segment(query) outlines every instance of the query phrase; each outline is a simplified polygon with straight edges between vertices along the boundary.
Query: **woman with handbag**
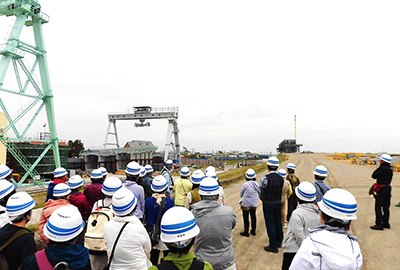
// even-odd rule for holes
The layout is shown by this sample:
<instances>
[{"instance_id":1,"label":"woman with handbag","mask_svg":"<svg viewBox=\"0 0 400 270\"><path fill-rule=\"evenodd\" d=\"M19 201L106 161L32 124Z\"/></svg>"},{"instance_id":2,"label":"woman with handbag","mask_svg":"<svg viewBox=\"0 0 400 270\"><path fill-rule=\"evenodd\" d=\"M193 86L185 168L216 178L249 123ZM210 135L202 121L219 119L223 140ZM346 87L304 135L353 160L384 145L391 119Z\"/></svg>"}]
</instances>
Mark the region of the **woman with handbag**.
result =
<instances>
[{"instance_id":1,"label":"woman with handbag","mask_svg":"<svg viewBox=\"0 0 400 270\"><path fill-rule=\"evenodd\" d=\"M154 266L158 264L160 251L162 250L164 257L168 255L168 249L164 243L160 239L160 224L161 218L168 209L173 207L174 203L172 199L166 197L165 193L168 187L168 183L163 174L155 177L151 184L151 188L154 192L152 196L145 201L145 206L146 228L150 235L153 247L150 253L150 260Z\"/></svg>"},{"instance_id":2,"label":"woman with handbag","mask_svg":"<svg viewBox=\"0 0 400 270\"><path fill-rule=\"evenodd\" d=\"M138 200L135 194L126 188L121 188L115 192L112 199L112 210L115 216L114 216L113 220L109 221L104 224L104 239L107 247L108 259L108 268L115 270L124 269L147 270L151 265L150 261L146 258L151 249L151 243L148 235L144 227L139 218L134 215Z\"/></svg>"}]
</instances>

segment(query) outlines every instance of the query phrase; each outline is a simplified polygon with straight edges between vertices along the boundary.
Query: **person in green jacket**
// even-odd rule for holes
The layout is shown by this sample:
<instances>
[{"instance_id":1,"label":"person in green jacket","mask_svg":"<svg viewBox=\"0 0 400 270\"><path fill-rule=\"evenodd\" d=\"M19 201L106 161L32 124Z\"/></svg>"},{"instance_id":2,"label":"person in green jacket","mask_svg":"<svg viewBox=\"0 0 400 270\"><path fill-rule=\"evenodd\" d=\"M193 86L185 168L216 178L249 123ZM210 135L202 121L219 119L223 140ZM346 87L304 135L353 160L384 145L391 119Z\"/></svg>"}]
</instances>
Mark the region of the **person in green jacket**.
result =
<instances>
[{"instance_id":1,"label":"person in green jacket","mask_svg":"<svg viewBox=\"0 0 400 270\"><path fill-rule=\"evenodd\" d=\"M170 251L170 252L167 256L163 258L161 264L155 266L151 266L149 270L193 270L212 270L213 268L211 264L207 262L198 260L194 254L190 250L195 240L195 237L199 234L200 230L196 222L194 215L187 208L177 206L168 209L162 218L161 223L161 240L166 244Z\"/></svg>"}]
</instances>

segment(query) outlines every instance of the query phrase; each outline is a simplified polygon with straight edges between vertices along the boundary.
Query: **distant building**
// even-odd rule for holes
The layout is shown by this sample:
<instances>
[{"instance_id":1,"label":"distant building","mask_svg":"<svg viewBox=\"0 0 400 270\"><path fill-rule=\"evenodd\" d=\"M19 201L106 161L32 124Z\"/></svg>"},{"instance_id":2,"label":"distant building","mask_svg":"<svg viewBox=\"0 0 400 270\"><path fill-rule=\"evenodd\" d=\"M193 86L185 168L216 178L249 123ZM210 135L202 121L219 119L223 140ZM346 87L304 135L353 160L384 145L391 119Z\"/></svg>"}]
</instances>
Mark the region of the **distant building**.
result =
<instances>
[{"instance_id":1,"label":"distant building","mask_svg":"<svg viewBox=\"0 0 400 270\"><path fill-rule=\"evenodd\" d=\"M285 139L280 143L279 142L279 146L276 150L280 153L293 153L300 152L300 147L304 145L300 144L297 144L296 141L297 140Z\"/></svg>"}]
</instances>

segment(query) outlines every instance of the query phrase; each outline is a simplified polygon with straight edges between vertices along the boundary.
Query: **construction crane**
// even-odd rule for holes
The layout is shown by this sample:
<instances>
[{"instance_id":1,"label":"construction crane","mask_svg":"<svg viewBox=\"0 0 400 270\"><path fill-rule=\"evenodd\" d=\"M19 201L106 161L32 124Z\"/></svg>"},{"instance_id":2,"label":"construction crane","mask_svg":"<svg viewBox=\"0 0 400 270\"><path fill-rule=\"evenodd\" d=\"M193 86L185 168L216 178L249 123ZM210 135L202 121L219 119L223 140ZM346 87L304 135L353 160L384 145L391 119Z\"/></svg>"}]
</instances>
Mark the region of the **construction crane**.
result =
<instances>
[{"instance_id":1,"label":"construction crane","mask_svg":"<svg viewBox=\"0 0 400 270\"><path fill-rule=\"evenodd\" d=\"M54 112L53 97L48 70L46 50L45 50L42 24L49 22L49 16L41 11L41 5L35 0L0 0L0 16L15 17L15 21L11 29L7 40L5 44L0 45L0 91L15 95L28 100L27 106L15 117L12 117L6 105L0 97L0 106L7 118L8 124L4 129L0 131L0 141L14 157L26 171L24 175L18 183L18 185L29 185L23 182L28 178L29 174L33 180L33 185L44 185L35 168L50 149L53 150L54 159L56 168L60 166L60 157ZM25 135L44 107L46 111L48 125L50 132L50 139L39 141L49 144L40 155L35 162L31 164L18 148L12 142L13 140L21 142L31 142ZM12 65L16 81L14 89L3 85L11 63ZM20 39L21 33L24 28L28 28L33 32L35 44L29 44ZM27 118L30 122L24 127L21 133L16 124L23 118ZM11 130L15 135L15 139L7 137L6 133ZM34 74L38 66L40 75L40 79L36 79ZM33 64L29 65L30 59L34 59Z\"/></svg>"},{"instance_id":2,"label":"construction crane","mask_svg":"<svg viewBox=\"0 0 400 270\"><path fill-rule=\"evenodd\" d=\"M164 154L164 160L168 160L170 153L170 148L173 147L173 159L177 160L180 166L181 162L181 157L179 139L179 132L177 120L178 118L178 107L160 107L156 108L147 106L141 106L139 107L133 107L133 109L128 109L127 113L108 113L108 117L109 123L104 145L105 147L108 145L113 145L118 148L120 147L118 139L116 124L116 120L136 120L140 121L135 123L135 127L150 126L150 123L145 120L152 119L168 119L168 127L165 147ZM113 135L115 139L115 142L108 142L109 135Z\"/></svg>"}]
</instances>

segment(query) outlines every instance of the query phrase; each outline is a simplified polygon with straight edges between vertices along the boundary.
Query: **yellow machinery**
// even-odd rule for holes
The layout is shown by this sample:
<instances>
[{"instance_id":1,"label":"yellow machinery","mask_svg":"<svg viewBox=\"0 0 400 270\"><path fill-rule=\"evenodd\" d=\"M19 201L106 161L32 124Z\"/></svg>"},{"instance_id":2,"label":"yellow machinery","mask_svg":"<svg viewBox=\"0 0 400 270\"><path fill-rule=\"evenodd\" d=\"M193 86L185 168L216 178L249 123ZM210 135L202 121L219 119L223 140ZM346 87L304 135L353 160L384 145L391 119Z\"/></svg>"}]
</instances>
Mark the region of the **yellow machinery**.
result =
<instances>
[{"instance_id":1,"label":"yellow machinery","mask_svg":"<svg viewBox=\"0 0 400 270\"><path fill-rule=\"evenodd\" d=\"M396 172L400 172L400 162L396 162L394 166L394 167L393 171Z\"/></svg>"}]
</instances>

